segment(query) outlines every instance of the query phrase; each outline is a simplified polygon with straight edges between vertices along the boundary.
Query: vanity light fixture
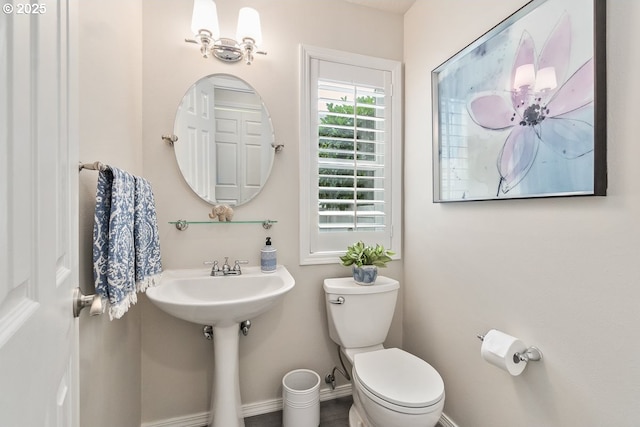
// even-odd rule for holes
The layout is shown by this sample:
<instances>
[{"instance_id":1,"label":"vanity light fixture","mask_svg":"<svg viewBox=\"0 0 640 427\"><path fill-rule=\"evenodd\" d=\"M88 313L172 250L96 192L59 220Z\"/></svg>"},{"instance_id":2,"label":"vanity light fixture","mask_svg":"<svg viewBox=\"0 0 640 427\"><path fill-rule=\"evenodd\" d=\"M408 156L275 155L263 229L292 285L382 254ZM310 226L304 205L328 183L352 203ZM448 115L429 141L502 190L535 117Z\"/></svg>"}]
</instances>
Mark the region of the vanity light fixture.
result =
<instances>
[{"instance_id":1,"label":"vanity light fixture","mask_svg":"<svg viewBox=\"0 0 640 427\"><path fill-rule=\"evenodd\" d=\"M211 55L224 62L237 62L244 59L248 66L253 62L254 54L267 54L263 51L258 51L257 47L262 44L262 37L259 13L254 8L242 7L239 12L236 39L220 37L216 5L213 0L194 0L191 28L194 38L185 40L186 42L198 44L203 57L207 58Z\"/></svg>"}]
</instances>

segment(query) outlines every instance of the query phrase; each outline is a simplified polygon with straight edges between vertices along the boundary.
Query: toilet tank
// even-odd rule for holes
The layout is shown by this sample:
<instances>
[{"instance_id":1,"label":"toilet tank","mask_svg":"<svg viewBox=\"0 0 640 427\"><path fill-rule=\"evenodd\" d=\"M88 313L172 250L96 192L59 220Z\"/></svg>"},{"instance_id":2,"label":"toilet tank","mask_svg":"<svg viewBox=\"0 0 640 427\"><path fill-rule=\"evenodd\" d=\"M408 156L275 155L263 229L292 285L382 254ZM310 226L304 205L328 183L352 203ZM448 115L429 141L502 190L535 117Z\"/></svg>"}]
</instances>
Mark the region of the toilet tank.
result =
<instances>
[{"instance_id":1,"label":"toilet tank","mask_svg":"<svg viewBox=\"0 0 640 427\"><path fill-rule=\"evenodd\" d=\"M399 285L399 281L379 275L374 285L367 286L355 284L353 277L324 279L325 300L328 318L329 331L331 339L345 349L367 347L382 344L386 338L394 314Z\"/></svg>"}]
</instances>

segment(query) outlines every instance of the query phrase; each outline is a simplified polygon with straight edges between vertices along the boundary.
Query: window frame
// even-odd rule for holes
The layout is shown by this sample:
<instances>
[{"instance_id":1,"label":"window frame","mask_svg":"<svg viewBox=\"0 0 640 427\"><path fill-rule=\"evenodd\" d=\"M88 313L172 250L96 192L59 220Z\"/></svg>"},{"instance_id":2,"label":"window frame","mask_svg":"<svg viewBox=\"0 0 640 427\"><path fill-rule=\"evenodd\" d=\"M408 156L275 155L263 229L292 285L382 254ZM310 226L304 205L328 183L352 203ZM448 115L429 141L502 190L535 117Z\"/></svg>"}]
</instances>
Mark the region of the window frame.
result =
<instances>
[{"instance_id":1,"label":"window frame","mask_svg":"<svg viewBox=\"0 0 640 427\"><path fill-rule=\"evenodd\" d=\"M317 218L319 214L317 206L310 205L316 198L313 194L312 188L318 189L318 173L309 173L317 169L318 162L311 145L317 142L317 127L311 128L315 121L312 115L317 113L317 107L312 106L319 78L313 76L313 61L324 61L358 67L368 68L390 73L390 101L389 106L390 114L385 123L385 129L389 134L390 153L389 158L385 158L385 179L390 179L390 201L391 205L387 231L379 235L390 244L384 244L386 248L395 252L393 259L401 259L402 245L402 89L402 64L398 61L306 45L300 45L300 147L299 171L300 187L300 250L299 255L300 265L329 264L340 262L338 258L346 252L346 243L341 250L331 250L324 248L312 252L312 240L319 235ZM381 241L363 239L367 244L384 243ZM348 240L350 244L361 239L355 235ZM336 234L336 239L344 240L345 232Z\"/></svg>"}]
</instances>

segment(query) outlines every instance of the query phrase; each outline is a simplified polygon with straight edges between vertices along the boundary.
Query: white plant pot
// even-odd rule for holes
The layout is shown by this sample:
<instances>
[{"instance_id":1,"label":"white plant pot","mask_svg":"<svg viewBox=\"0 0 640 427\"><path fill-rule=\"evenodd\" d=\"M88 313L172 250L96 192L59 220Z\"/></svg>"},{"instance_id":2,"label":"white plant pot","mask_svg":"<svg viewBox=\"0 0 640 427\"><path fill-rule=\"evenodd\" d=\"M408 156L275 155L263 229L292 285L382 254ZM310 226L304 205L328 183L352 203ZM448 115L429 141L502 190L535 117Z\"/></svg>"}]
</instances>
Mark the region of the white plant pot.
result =
<instances>
[{"instance_id":1,"label":"white plant pot","mask_svg":"<svg viewBox=\"0 0 640 427\"><path fill-rule=\"evenodd\" d=\"M352 270L353 274L354 281L360 285L371 285L375 284L378 272L378 267L371 265L365 265L361 267L353 266Z\"/></svg>"}]
</instances>

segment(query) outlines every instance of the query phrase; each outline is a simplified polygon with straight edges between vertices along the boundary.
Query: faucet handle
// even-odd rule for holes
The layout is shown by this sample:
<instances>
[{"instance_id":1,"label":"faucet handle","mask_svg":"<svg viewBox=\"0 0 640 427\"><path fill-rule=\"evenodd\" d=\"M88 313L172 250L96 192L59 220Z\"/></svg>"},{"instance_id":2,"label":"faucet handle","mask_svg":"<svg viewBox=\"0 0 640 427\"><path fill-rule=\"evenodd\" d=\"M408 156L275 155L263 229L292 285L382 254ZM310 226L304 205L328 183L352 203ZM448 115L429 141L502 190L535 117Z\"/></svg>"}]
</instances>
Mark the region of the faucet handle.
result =
<instances>
[{"instance_id":1,"label":"faucet handle","mask_svg":"<svg viewBox=\"0 0 640 427\"><path fill-rule=\"evenodd\" d=\"M222 269L224 272L228 272L230 269L230 265L228 263L228 257L225 257L225 259L224 263L222 267Z\"/></svg>"},{"instance_id":2,"label":"faucet handle","mask_svg":"<svg viewBox=\"0 0 640 427\"><path fill-rule=\"evenodd\" d=\"M212 265L212 271L219 271L218 261L216 260L212 261L204 261L203 264L206 265Z\"/></svg>"},{"instance_id":3,"label":"faucet handle","mask_svg":"<svg viewBox=\"0 0 640 427\"><path fill-rule=\"evenodd\" d=\"M233 269L235 271L240 271L241 269L240 264L247 264L250 262L247 260L235 260L234 266Z\"/></svg>"}]
</instances>

